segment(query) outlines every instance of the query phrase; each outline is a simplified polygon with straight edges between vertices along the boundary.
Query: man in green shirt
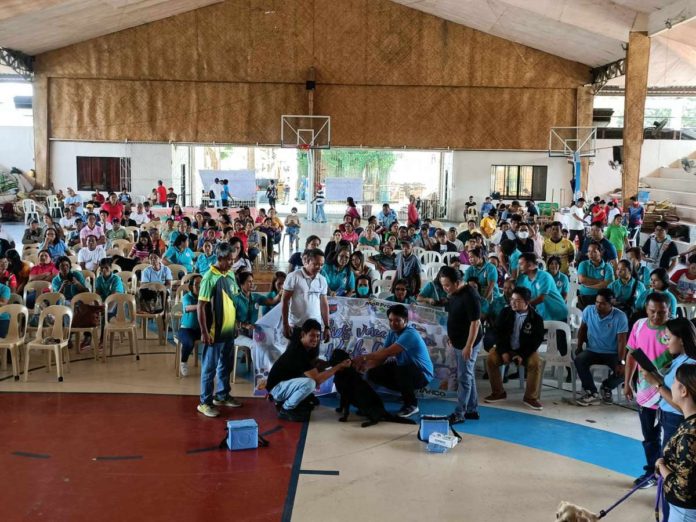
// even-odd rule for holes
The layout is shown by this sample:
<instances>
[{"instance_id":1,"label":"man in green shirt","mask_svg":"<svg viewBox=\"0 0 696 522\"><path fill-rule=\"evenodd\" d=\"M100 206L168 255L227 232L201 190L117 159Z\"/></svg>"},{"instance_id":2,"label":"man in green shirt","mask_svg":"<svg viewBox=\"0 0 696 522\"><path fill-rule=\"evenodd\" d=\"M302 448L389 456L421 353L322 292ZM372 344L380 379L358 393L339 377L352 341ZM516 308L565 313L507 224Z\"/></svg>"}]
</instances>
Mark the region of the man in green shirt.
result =
<instances>
[{"instance_id":1,"label":"man in green shirt","mask_svg":"<svg viewBox=\"0 0 696 522\"><path fill-rule=\"evenodd\" d=\"M628 240L628 231L626 227L621 224L623 218L620 213L614 216L611 222L604 232L604 236L608 239L615 248L617 252L617 259L621 259L624 250L630 247Z\"/></svg>"},{"instance_id":2,"label":"man in green shirt","mask_svg":"<svg viewBox=\"0 0 696 522\"><path fill-rule=\"evenodd\" d=\"M121 221L117 218L112 219L112 229L106 232L106 236L110 246L114 240L123 239L129 239L129 235L127 230L121 226Z\"/></svg>"},{"instance_id":3,"label":"man in green shirt","mask_svg":"<svg viewBox=\"0 0 696 522\"><path fill-rule=\"evenodd\" d=\"M229 242L220 242L216 248L217 261L206 273L200 283L197 312L202 341L204 346L203 351L201 375L201 396L197 410L204 415L210 417L217 417L220 413L216 406L238 407L242 404L230 396L230 372L232 365L231 357L235 336L236 312L233 297L240 292L232 267L232 250ZM213 393L216 372L218 381L217 391Z\"/></svg>"}]
</instances>

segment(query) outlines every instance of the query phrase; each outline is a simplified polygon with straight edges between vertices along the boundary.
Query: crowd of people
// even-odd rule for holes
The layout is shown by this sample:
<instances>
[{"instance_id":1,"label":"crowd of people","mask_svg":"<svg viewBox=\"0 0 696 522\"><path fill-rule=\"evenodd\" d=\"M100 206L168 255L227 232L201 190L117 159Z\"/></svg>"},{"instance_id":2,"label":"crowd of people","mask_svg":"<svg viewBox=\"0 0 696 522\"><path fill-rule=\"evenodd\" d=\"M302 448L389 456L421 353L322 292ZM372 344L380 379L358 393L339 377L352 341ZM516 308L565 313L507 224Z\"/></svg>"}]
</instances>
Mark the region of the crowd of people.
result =
<instances>
[{"instance_id":1,"label":"crowd of people","mask_svg":"<svg viewBox=\"0 0 696 522\"><path fill-rule=\"evenodd\" d=\"M204 344L198 412L211 417L219 415L219 407L241 406L230 394L231 356L235 342L250 345L258 315L280 303L282 329L290 344L271 369L265 386L282 419L306 421L317 402L313 394L316 386L351 364L364 373L369 382L400 392L403 404L398 416L411 417L419 412L416 392L433 379L434 371L426 343L409 320L409 304L441 308L448 313L447 332L457 365L457 402L450 417L451 424L479 419L475 365L478 355L487 351L486 370L491 390L482 400L491 403L507 400L504 383L510 365L527 370L523 404L536 411L543 408L540 395L543 363L539 352L549 320L576 323L574 363L584 391L579 406L612 402L612 391L622 385L625 397L637 399L646 456L645 475L635 481L646 486L656 471L666 478L667 506L688 512L696 508L693 490L683 488L682 448L673 438L694 436L693 418L683 420L694 399L693 365L696 361L696 332L692 323L679 315L679 304L693 302L696 285L696 248L683 255L684 266L676 270L680 255L664 221L656 223L653 233L640 246L640 230L645 211L633 197L627 209L595 199L588 207L582 198L573 204L564 221L542 220L534 202L495 205L489 197L479 209L472 197L467 203L467 222L453 228L420 216L416 199L411 196L404 224L388 203L364 224L355 202L349 197L343 219L326 241L315 235L306 236L303 250L290 255L286 272L275 272L269 293L254 293L254 263L261 256L272 263L283 233L297 246L303 221L295 208L282 220L273 205L254 216L246 206L234 212L224 205L224 179L219 208L187 214L174 201L167 216L155 217L150 202L131 204L129 196L112 193L100 203L95 199L86 205L71 188L63 201L64 215L57 223L49 216L29 224L21 243L39 246L32 266L11 249L0 260L0 305L31 280L47 281L69 301L89 287L80 269L97 273L95 291L103 297L127 291L113 267L132 272L138 265L147 264L138 272L141 283L161 283L170 291L179 277L169 267L191 274L182 295L180 375L188 376L188 361L198 340ZM380 351L360 354L331 369L317 359L320 342L330 339L329 296L383 299L391 303L387 313L390 331ZM663 382L637 369L630 352L639 347L666 376ZM597 365L609 367L611 373L597 388L590 369ZM158 206L168 199L162 182L156 190ZM128 251L114 252L123 240L130 242Z\"/></svg>"}]
</instances>

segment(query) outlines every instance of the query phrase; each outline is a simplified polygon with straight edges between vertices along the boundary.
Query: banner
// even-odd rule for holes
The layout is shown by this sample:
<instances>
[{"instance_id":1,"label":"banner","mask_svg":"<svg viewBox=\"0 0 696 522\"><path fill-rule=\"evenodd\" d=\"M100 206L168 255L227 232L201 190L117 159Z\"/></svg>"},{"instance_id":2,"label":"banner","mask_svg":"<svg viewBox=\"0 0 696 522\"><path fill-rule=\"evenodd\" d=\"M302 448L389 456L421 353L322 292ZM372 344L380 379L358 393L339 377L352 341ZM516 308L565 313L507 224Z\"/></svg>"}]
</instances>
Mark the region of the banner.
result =
<instances>
[{"instance_id":1,"label":"banner","mask_svg":"<svg viewBox=\"0 0 696 522\"><path fill-rule=\"evenodd\" d=\"M320 349L320 358L328 360L334 349L342 349L354 356L374 352L381 349L389 329L386 310L395 303L374 299L367 300L355 298L329 297L331 340L327 343L322 343ZM409 305L409 324L413 325L424 339L434 366L434 378L427 387L419 391L420 396L450 397L456 395L456 363L454 349L448 346L448 339L446 330L447 314L444 310L416 305ZM282 333L281 305L279 304L257 322L255 328L252 358L255 366L255 394L262 395L266 393L265 384L270 368L285 350L288 342ZM333 387L332 378L323 384L318 391L319 394L331 393Z\"/></svg>"},{"instance_id":2,"label":"banner","mask_svg":"<svg viewBox=\"0 0 696 522\"><path fill-rule=\"evenodd\" d=\"M198 170L203 188L207 194L215 184L214 181L217 177L219 180L227 179L231 196L235 199L240 200L256 200L257 185L256 182L255 172L251 170ZM220 194L222 185L216 185L215 190L216 194Z\"/></svg>"},{"instance_id":3,"label":"banner","mask_svg":"<svg viewBox=\"0 0 696 522\"><path fill-rule=\"evenodd\" d=\"M326 178L325 183L325 196L328 201L345 201L348 196L353 197L356 202L362 201L363 197L363 178Z\"/></svg>"}]
</instances>

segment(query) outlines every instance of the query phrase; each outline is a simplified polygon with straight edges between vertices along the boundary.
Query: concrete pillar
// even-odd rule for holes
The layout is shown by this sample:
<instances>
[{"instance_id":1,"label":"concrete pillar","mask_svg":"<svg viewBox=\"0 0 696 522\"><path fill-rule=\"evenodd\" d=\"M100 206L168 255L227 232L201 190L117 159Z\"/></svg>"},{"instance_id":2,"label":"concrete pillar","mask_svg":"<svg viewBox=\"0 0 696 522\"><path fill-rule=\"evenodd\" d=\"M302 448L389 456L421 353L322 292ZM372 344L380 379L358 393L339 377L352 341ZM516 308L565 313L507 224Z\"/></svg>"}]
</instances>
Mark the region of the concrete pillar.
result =
<instances>
[{"instance_id":1,"label":"concrete pillar","mask_svg":"<svg viewBox=\"0 0 696 522\"><path fill-rule=\"evenodd\" d=\"M577 89L576 101L576 126L581 127L593 127L593 109L594 95L592 86L584 86ZM582 173L580 190L585 194L588 190L590 171L590 158L582 158ZM584 133L578 136L578 139L584 139ZM562 201L561 204L568 204L570 201ZM572 193L568 192L570 197L566 199L572 198Z\"/></svg>"},{"instance_id":2,"label":"concrete pillar","mask_svg":"<svg viewBox=\"0 0 696 522\"><path fill-rule=\"evenodd\" d=\"M624 202L630 197L637 195L640 171L641 155L644 132L644 115L647 90L650 49L650 39L645 32L630 32L626 63L624 124L623 135L623 158L622 191Z\"/></svg>"},{"instance_id":3,"label":"concrete pillar","mask_svg":"<svg viewBox=\"0 0 696 522\"><path fill-rule=\"evenodd\" d=\"M41 74L36 74L33 83L33 99L32 104L34 136L34 158L37 184L43 187L47 188L51 186L50 174L50 153L48 105L49 89L49 84L48 77Z\"/></svg>"}]
</instances>

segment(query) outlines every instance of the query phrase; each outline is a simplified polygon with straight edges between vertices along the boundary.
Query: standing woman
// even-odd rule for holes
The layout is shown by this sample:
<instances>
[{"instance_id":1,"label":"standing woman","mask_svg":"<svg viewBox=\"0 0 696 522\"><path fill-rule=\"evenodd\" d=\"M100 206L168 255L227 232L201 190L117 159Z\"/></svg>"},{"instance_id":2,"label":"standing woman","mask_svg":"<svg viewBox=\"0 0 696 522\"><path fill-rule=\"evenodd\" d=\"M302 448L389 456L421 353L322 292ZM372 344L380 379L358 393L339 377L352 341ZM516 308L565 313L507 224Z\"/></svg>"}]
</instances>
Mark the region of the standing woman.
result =
<instances>
[{"instance_id":1,"label":"standing woman","mask_svg":"<svg viewBox=\"0 0 696 522\"><path fill-rule=\"evenodd\" d=\"M450 424L460 423L466 420L479 420L478 405L478 397L475 376L475 365L477 356L483 345L483 331L481 327L481 311L479 298L475 290L469 285L461 281L461 273L453 268L447 266L442 268L439 273L439 280L449 299L449 310L447 326L447 331L450 345L454 348L456 357L458 386L457 395L457 406L449 418Z\"/></svg>"},{"instance_id":2,"label":"standing woman","mask_svg":"<svg viewBox=\"0 0 696 522\"><path fill-rule=\"evenodd\" d=\"M199 326L197 317L198 297L202 275L194 275L189 282L189 291L183 295L182 300L183 313L178 333L178 337L181 343L180 375L185 378L189 374L188 359L194 348L195 342L201 339L201 332Z\"/></svg>"},{"instance_id":3,"label":"standing woman","mask_svg":"<svg viewBox=\"0 0 696 522\"><path fill-rule=\"evenodd\" d=\"M671 389L672 400L685 416L676 433L668 442L663 451L663 457L657 460L656 465L657 472L664 478L664 494L669 506L669 522L692 522L696 520L696 453L693 449L696 445L696 365L682 365L677 371Z\"/></svg>"},{"instance_id":4,"label":"standing woman","mask_svg":"<svg viewBox=\"0 0 696 522\"><path fill-rule=\"evenodd\" d=\"M352 219L356 218L360 219L360 214L354 201L353 197L347 197L347 207L345 213L345 215L350 215Z\"/></svg>"}]
</instances>

